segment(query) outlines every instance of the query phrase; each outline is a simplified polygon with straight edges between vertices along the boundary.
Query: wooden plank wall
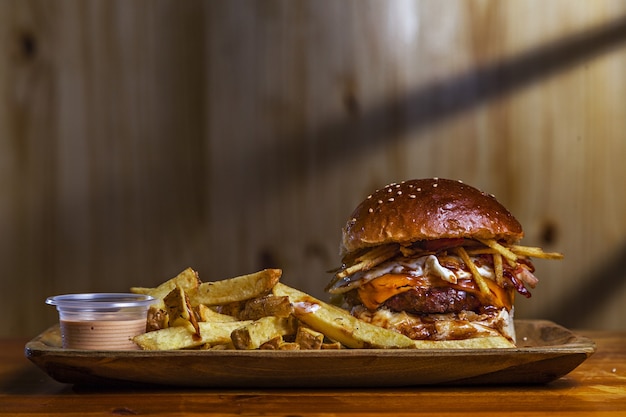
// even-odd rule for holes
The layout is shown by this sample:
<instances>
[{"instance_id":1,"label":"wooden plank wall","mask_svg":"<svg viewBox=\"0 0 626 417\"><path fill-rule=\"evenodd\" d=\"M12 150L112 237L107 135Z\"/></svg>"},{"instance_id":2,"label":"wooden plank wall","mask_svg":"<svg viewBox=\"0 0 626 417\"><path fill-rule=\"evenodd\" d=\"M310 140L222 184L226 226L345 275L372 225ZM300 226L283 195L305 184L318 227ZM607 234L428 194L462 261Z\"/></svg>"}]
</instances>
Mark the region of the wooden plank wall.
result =
<instances>
[{"instance_id":1,"label":"wooden plank wall","mask_svg":"<svg viewBox=\"0 0 626 417\"><path fill-rule=\"evenodd\" d=\"M0 4L0 296L4 312L0 335L34 335L56 321L54 309L43 304L46 296L64 292L124 291L132 285L155 285L192 265L204 280L219 279L270 266L284 268L284 281L319 296L330 275L325 272L338 265L339 231L354 207L373 189L401 179L434 176L456 178L495 194L526 227L525 243L565 252L563 262L537 261L540 284L530 300L519 299L517 317L551 319L572 327L622 328L626 309L626 199L624 191L626 144L626 2L614 0L498 1L266 1L262 2L3 0Z\"/></svg>"}]
</instances>

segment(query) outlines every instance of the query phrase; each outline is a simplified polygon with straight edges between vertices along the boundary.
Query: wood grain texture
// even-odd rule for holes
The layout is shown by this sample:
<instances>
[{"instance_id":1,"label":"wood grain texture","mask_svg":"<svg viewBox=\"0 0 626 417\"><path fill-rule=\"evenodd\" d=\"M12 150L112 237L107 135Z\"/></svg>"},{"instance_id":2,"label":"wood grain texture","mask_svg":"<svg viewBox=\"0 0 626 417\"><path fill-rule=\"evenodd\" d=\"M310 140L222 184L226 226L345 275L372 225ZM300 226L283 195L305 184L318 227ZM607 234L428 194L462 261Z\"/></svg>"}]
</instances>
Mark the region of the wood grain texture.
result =
<instances>
[{"instance_id":1,"label":"wood grain texture","mask_svg":"<svg viewBox=\"0 0 626 417\"><path fill-rule=\"evenodd\" d=\"M597 352L572 372L548 385L531 386L519 385L471 387L467 386L440 386L385 389L292 389L141 389L129 387L73 386L56 382L28 361L22 353L27 339L0 339L0 400L2 404L1 414L16 416L57 415L61 416L86 415L162 415L199 416L209 414L220 416L248 415L305 416L372 416L384 414L396 415L453 416L495 416L504 414L534 416L541 416L551 413L562 416L622 416L626 410L626 352L623 348L626 338L626 333L602 331L576 332L597 342Z\"/></svg>"},{"instance_id":2,"label":"wood grain texture","mask_svg":"<svg viewBox=\"0 0 626 417\"><path fill-rule=\"evenodd\" d=\"M620 1L431 2L375 1L230 2L11 0L0 2L0 272L3 285L0 300L8 311L21 311L0 328L0 335L35 335L56 321L56 313L42 302L46 296L66 292L126 290L130 286L155 286L191 265L205 282L269 267L284 268L284 282L321 297L331 269L338 266L340 230L353 208L374 189L402 179L436 176L459 179L494 194L524 225L527 244L565 252L564 262L537 261L540 283L531 300L519 299L517 317L551 319L570 327L622 328L626 293L622 259L626 256L626 196L623 191L626 119L626 5Z\"/></svg>"}]
</instances>

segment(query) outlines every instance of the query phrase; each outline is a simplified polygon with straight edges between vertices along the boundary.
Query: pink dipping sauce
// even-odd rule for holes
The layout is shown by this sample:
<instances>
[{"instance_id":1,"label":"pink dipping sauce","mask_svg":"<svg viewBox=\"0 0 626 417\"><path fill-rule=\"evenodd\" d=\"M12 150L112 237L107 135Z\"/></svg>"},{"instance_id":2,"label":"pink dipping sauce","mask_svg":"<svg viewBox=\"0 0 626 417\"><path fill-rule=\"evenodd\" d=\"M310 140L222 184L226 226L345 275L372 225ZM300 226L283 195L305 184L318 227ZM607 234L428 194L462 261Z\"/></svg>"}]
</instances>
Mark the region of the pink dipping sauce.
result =
<instances>
[{"instance_id":1,"label":"pink dipping sauce","mask_svg":"<svg viewBox=\"0 0 626 417\"><path fill-rule=\"evenodd\" d=\"M144 333L146 329L146 320L148 308L155 301L152 297L136 294L110 293L93 293L91 294L70 294L47 298L46 303L57 307L59 318L63 347L69 349L110 350L135 350L139 347L131 340L134 336Z\"/></svg>"}]
</instances>

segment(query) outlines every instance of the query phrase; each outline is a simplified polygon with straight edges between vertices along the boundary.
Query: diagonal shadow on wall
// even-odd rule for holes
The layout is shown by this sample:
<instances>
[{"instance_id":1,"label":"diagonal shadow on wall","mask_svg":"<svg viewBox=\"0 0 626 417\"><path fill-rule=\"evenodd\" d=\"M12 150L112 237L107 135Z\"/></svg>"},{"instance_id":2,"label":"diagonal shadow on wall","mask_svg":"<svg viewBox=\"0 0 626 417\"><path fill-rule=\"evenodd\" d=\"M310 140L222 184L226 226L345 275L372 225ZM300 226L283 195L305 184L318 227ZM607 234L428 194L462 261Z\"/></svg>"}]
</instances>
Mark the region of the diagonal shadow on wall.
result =
<instances>
[{"instance_id":1,"label":"diagonal shadow on wall","mask_svg":"<svg viewBox=\"0 0 626 417\"><path fill-rule=\"evenodd\" d=\"M514 57L473 69L456 77L441 80L412 91L395 101L383 103L370 109L362 110L358 104L358 97L348 98L346 107L348 115L334 122L320 127L311 133L315 138L314 150L321 167L339 164L351 155L365 153L405 136L397 133L416 132L441 122L490 101L504 97L558 73L582 64L617 48L624 48L626 40L626 15L605 24L570 35L565 38L545 44ZM257 152L250 158L262 157L264 151L274 158L282 158L289 161L289 167L304 167L311 156L304 151L295 132L290 140L283 140L279 146ZM286 180L290 178L296 180L299 172L297 168L281 177ZM367 130L362 126L376 126L375 130Z\"/></svg>"}]
</instances>

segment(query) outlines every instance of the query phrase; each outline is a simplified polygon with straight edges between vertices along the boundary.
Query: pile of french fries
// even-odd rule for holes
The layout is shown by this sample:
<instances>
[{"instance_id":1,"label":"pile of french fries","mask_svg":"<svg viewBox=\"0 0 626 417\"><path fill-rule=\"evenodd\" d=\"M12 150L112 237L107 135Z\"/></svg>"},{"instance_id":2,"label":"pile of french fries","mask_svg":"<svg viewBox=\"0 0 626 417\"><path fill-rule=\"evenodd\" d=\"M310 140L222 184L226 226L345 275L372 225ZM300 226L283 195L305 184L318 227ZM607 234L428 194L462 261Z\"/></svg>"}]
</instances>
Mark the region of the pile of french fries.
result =
<instances>
[{"instance_id":1,"label":"pile of french fries","mask_svg":"<svg viewBox=\"0 0 626 417\"><path fill-rule=\"evenodd\" d=\"M146 333L136 336L133 340L143 350L201 349L240 349L299 350L357 348L415 348L415 342L404 335L362 321L350 315L348 311L329 304L279 282L282 274L281 269L267 269L250 274L213 282L201 282L196 271L188 267L178 275L155 288L132 287L131 292L153 296L156 300L149 310Z\"/></svg>"}]
</instances>

